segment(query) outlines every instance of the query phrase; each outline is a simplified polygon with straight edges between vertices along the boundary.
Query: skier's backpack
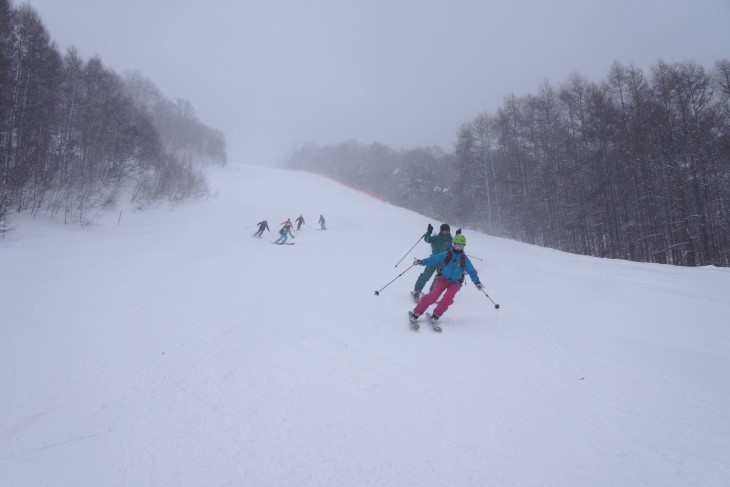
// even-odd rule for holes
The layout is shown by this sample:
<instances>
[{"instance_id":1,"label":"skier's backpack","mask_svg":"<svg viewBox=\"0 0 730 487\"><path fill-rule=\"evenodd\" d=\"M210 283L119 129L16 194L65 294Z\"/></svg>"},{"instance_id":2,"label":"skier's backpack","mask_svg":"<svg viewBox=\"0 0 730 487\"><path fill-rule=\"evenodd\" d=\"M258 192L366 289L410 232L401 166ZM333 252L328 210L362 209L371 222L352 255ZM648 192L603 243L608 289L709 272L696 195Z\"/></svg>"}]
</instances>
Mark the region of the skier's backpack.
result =
<instances>
[{"instance_id":1,"label":"skier's backpack","mask_svg":"<svg viewBox=\"0 0 730 487\"><path fill-rule=\"evenodd\" d=\"M462 274L459 283L464 283L466 271L465 266L465 259L466 255L462 252L461 254L460 263L462 270ZM451 261L452 255L450 247L447 251L447 256L437 273L437 275L441 276L441 270Z\"/></svg>"}]
</instances>

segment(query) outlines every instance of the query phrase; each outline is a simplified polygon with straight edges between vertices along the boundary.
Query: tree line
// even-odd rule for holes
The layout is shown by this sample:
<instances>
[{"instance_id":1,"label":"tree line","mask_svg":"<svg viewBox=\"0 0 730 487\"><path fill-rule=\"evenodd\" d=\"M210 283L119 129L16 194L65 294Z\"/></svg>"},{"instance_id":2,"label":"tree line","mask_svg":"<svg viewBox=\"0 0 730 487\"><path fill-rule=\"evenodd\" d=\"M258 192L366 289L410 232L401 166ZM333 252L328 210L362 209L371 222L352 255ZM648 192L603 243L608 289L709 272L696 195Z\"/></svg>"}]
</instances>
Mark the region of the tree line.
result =
<instances>
[{"instance_id":1,"label":"tree line","mask_svg":"<svg viewBox=\"0 0 730 487\"><path fill-rule=\"evenodd\" d=\"M433 217L497 235L574 253L688 266L730 266L730 61L720 60L709 71L691 60L677 63L656 62L648 72L614 62L604 80L593 82L576 73L556 88L546 81L533 95L506 97L495 114L481 113L459 127L453 153L446 153L436 147L396 151L380 144L365 146L354 141L323 147L307 145L293 149L287 159L289 166L321 171L381 194L392 202Z\"/></svg>"},{"instance_id":2,"label":"tree line","mask_svg":"<svg viewBox=\"0 0 730 487\"><path fill-rule=\"evenodd\" d=\"M10 217L13 212L44 212L51 216L62 216L66 223L88 223L99 209L115 203L123 191L129 191L134 201L140 205L163 199L178 200L207 193L207 183L199 166L211 163L222 164L226 163L225 140L223 134L204 125L198 120L190 103L183 100L173 102L165 98L151 81L134 72L123 77L105 67L98 56L84 62L73 47L63 55L59 52L36 11L27 4L15 8L9 0L0 0L0 235L11 228Z\"/></svg>"}]
</instances>

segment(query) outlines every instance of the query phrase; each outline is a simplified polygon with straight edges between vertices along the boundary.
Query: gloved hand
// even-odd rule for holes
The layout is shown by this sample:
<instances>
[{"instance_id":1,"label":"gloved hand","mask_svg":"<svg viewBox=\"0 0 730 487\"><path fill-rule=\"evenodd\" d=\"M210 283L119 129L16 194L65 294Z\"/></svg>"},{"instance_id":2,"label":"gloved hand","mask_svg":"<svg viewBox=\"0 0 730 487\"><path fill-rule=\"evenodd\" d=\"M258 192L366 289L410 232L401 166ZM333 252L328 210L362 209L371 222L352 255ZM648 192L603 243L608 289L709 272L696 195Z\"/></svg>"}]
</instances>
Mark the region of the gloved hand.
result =
<instances>
[{"instance_id":1,"label":"gloved hand","mask_svg":"<svg viewBox=\"0 0 730 487\"><path fill-rule=\"evenodd\" d=\"M460 228L456 230L456 235L462 234L461 233L461 228Z\"/></svg>"},{"instance_id":2,"label":"gloved hand","mask_svg":"<svg viewBox=\"0 0 730 487\"><path fill-rule=\"evenodd\" d=\"M421 260L416 258L417 259L414 259L413 265L419 265L421 264Z\"/></svg>"},{"instance_id":3,"label":"gloved hand","mask_svg":"<svg viewBox=\"0 0 730 487\"><path fill-rule=\"evenodd\" d=\"M482 283L477 283L476 285L477 289L481 291L483 288L484 287Z\"/></svg>"},{"instance_id":4,"label":"gloved hand","mask_svg":"<svg viewBox=\"0 0 730 487\"><path fill-rule=\"evenodd\" d=\"M433 231L433 226L429 223L427 227L427 233L432 233Z\"/></svg>"}]
</instances>

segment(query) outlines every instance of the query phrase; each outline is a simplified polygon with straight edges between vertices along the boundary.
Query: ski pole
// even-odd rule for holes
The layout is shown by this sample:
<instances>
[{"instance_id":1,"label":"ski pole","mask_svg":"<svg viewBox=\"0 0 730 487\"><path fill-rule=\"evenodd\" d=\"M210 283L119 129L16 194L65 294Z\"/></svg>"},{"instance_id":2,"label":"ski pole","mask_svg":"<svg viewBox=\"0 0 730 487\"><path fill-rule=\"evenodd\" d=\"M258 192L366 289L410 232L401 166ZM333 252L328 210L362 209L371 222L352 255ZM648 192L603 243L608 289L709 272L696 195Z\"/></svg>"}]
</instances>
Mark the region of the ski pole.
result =
<instances>
[{"instance_id":1,"label":"ski pole","mask_svg":"<svg viewBox=\"0 0 730 487\"><path fill-rule=\"evenodd\" d=\"M257 226L257 224L253 225L250 226L244 228L246 229L249 229Z\"/></svg>"},{"instance_id":2,"label":"ski pole","mask_svg":"<svg viewBox=\"0 0 730 487\"><path fill-rule=\"evenodd\" d=\"M410 269L416 265L417 264L412 264L400 274L379 290L375 291L375 295L379 297L380 292L386 288Z\"/></svg>"},{"instance_id":3,"label":"ski pole","mask_svg":"<svg viewBox=\"0 0 730 487\"><path fill-rule=\"evenodd\" d=\"M398 266L402 261L415 247L420 242L423 237L422 235L418 240L404 256L396 263L394 267L398 267Z\"/></svg>"},{"instance_id":4,"label":"ski pole","mask_svg":"<svg viewBox=\"0 0 730 487\"><path fill-rule=\"evenodd\" d=\"M467 254L467 256L473 259L476 259L480 261L483 261L483 259L469 254Z\"/></svg>"},{"instance_id":5,"label":"ski pole","mask_svg":"<svg viewBox=\"0 0 730 487\"><path fill-rule=\"evenodd\" d=\"M483 290L481 290L484 294L494 305L495 309L500 309L500 305L494 302L490 296L482 289Z\"/></svg>"}]
</instances>

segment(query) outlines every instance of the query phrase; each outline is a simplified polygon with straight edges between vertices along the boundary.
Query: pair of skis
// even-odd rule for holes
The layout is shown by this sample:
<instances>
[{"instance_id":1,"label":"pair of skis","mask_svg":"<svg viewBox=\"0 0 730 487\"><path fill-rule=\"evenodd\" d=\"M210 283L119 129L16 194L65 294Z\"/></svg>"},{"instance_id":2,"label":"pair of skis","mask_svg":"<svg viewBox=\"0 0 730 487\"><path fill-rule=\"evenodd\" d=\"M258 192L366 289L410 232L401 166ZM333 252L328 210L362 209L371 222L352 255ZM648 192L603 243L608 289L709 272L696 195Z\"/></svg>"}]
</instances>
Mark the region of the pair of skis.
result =
<instances>
[{"instance_id":1,"label":"pair of skis","mask_svg":"<svg viewBox=\"0 0 730 487\"><path fill-rule=\"evenodd\" d=\"M442 328L432 319L432 315L426 311L426 315L431 325L433 330L437 332L442 332ZM413 317L414 315L412 311L409 311L409 319L412 328L416 331L420 329L420 325ZM420 293L416 294L415 291L411 291L411 296L417 303L424 295L424 293ZM440 300L435 303L433 304L439 304Z\"/></svg>"},{"instance_id":2,"label":"pair of skis","mask_svg":"<svg viewBox=\"0 0 730 487\"><path fill-rule=\"evenodd\" d=\"M410 324L414 331L417 331L421 328L413 312L409 310L408 315ZM437 332L442 332L442 328L434 321L431 314L427 312L425 313L428 318L429 323L430 323L433 330Z\"/></svg>"}]
</instances>

